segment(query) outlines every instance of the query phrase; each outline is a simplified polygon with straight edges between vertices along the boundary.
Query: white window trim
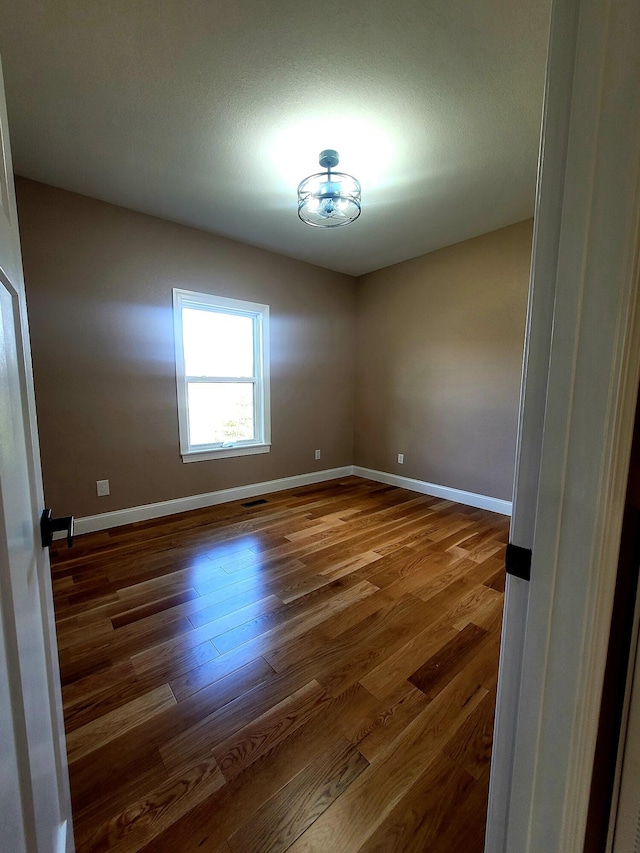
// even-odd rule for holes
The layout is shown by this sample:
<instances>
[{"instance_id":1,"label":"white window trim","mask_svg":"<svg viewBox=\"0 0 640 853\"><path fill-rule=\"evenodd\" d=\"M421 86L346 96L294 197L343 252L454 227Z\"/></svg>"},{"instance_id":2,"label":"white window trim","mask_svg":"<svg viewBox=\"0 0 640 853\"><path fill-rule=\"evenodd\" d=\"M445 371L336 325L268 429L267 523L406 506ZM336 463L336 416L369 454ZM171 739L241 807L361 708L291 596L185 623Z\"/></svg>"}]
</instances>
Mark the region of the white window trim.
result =
<instances>
[{"instance_id":1,"label":"white window trim","mask_svg":"<svg viewBox=\"0 0 640 853\"><path fill-rule=\"evenodd\" d=\"M173 294L176 376L180 451L183 463L256 454L268 453L271 447L269 329L269 306L263 304L174 288ZM207 306L219 309L228 309L232 313L244 312L254 317L258 332L254 337L254 362L256 366L255 396L256 434L261 437L256 441L244 441L230 444L194 447L189 446L189 417L187 399L187 380L185 368L182 321L182 308L187 307L202 308ZM262 406L257 404L262 396Z\"/></svg>"}]
</instances>

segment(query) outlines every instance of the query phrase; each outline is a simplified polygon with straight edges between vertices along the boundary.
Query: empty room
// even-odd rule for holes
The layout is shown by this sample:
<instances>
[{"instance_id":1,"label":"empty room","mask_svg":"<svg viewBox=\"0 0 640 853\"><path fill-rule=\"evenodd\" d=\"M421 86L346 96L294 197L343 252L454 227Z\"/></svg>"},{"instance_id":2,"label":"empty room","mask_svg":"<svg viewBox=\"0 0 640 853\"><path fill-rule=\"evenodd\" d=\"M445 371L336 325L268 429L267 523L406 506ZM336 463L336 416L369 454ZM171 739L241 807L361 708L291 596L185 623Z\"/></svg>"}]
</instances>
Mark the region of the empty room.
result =
<instances>
[{"instance_id":1,"label":"empty room","mask_svg":"<svg viewBox=\"0 0 640 853\"><path fill-rule=\"evenodd\" d=\"M540 822L516 812L515 778L523 778L523 719L535 706L519 683L542 686L525 667L543 635L551 669L556 634L544 627L543 607L526 612L540 508L534 500L556 453L543 429L568 397L553 393L553 340L563 333L549 270L560 257L560 194L570 156L568 64L554 66L553 44L574 31L559 17L554 29L550 2L369 3L211 2L86 3L81 0L2 0L0 42L5 96L1 249L3 344L0 496L8 566L3 575L2 717L16 744L2 754L6 851L211 851L215 853L536 850L505 839ZM561 375L578 383L584 350ZM556 428L557 447L574 447Z\"/></svg>"}]
</instances>

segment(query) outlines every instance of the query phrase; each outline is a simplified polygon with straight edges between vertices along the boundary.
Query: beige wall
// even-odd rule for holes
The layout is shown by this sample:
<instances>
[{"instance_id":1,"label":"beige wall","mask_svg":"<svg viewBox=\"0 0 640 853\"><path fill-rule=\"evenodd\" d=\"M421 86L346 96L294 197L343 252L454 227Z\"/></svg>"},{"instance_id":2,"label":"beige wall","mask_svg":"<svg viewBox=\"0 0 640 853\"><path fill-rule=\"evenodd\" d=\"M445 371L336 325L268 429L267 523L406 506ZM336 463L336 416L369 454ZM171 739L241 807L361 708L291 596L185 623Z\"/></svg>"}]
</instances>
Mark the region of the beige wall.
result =
<instances>
[{"instance_id":1,"label":"beige wall","mask_svg":"<svg viewBox=\"0 0 640 853\"><path fill-rule=\"evenodd\" d=\"M374 273L357 280L229 240L30 181L16 179L32 343L46 501L57 514L73 513L78 517L352 463L494 497L510 499L512 483L532 227L530 220ZM270 304L271 309L272 449L270 454L184 464L179 456L171 300L175 286ZM94 481L109 478L112 495L98 499ZM314 449L322 448L322 461L314 462ZM397 465L397 452L405 453L405 465Z\"/></svg>"},{"instance_id":2,"label":"beige wall","mask_svg":"<svg viewBox=\"0 0 640 853\"><path fill-rule=\"evenodd\" d=\"M526 221L370 274L359 279L355 438L356 464L502 499L511 499L521 369L533 222ZM405 453L405 464L397 464L397 453Z\"/></svg>"},{"instance_id":3,"label":"beige wall","mask_svg":"<svg viewBox=\"0 0 640 853\"><path fill-rule=\"evenodd\" d=\"M16 180L31 335L46 500L56 513L82 516L348 464L353 461L353 434L355 281L351 278L222 238L23 179ZM270 304L271 312L271 355L272 449L270 454L183 464L179 455L172 316L173 286ZM111 496L96 497L96 479L110 479ZM314 449L322 448L322 462L314 462Z\"/></svg>"}]
</instances>

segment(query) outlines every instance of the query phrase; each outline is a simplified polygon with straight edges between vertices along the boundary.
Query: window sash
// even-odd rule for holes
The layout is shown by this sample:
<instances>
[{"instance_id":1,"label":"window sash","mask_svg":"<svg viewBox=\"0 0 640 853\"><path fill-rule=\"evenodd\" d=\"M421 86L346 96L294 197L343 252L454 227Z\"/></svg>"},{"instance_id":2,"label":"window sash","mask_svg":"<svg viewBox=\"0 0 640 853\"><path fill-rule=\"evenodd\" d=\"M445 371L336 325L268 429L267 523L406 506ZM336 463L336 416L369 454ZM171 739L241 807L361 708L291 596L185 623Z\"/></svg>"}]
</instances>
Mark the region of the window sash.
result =
<instances>
[{"instance_id":1,"label":"window sash","mask_svg":"<svg viewBox=\"0 0 640 853\"><path fill-rule=\"evenodd\" d=\"M193 378L186 376L185 381L186 389L191 384L207 384L211 385L228 384L253 384L253 421L254 437L250 439L240 439L229 442L221 442L201 444L192 444L189 438L191 434L190 423L190 410L188 404L186 409L187 423L187 436L190 450L201 451L240 446L248 446L262 443L261 439L262 431L261 426L262 422L260 400L260 381L256 378L237 378L231 377L217 378L197 377Z\"/></svg>"}]
</instances>

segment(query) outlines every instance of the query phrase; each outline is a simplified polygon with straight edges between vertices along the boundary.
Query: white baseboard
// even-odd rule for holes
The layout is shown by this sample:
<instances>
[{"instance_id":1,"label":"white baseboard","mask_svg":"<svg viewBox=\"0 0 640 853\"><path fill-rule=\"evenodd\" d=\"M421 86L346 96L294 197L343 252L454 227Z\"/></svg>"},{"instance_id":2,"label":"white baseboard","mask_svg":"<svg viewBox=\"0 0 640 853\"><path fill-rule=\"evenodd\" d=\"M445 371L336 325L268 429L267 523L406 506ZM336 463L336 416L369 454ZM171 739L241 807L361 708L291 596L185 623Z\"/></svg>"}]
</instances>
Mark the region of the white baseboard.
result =
<instances>
[{"instance_id":1,"label":"white baseboard","mask_svg":"<svg viewBox=\"0 0 640 853\"><path fill-rule=\"evenodd\" d=\"M329 469L207 493L118 510L75 519L75 533L79 535L210 506L332 480L354 475L367 479L507 515L511 515L511 502L410 478L357 466L344 466L339 468ZM58 533L55 538L63 538L65 533Z\"/></svg>"},{"instance_id":2,"label":"white baseboard","mask_svg":"<svg viewBox=\"0 0 640 853\"><path fill-rule=\"evenodd\" d=\"M511 517L512 511L512 502L435 484L411 478L366 468L357 465L353 467L352 473L357 476L394 486L441 498L470 506L488 510Z\"/></svg>"},{"instance_id":3,"label":"white baseboard","mask_svg":"<svg viewBox=\"0 0 640 853\"><path fill-rule=\"evenodd\" d=\"M341 478L353 474L353 466L345 466L339 468L329 469L207 493L118 510L75 519L75 533L79 535L192 510L298 487ZM59 537L65 537L63 532Z\"/></svg>"}]
</instances>

